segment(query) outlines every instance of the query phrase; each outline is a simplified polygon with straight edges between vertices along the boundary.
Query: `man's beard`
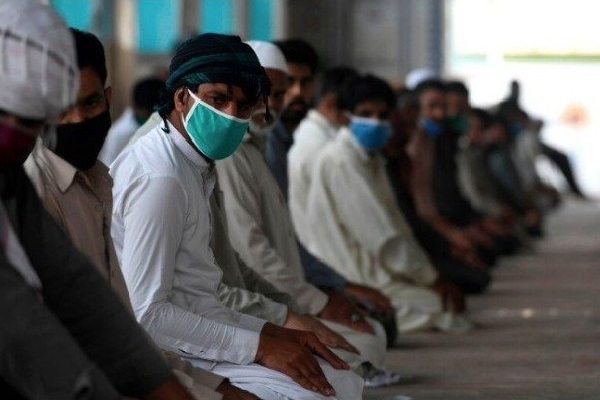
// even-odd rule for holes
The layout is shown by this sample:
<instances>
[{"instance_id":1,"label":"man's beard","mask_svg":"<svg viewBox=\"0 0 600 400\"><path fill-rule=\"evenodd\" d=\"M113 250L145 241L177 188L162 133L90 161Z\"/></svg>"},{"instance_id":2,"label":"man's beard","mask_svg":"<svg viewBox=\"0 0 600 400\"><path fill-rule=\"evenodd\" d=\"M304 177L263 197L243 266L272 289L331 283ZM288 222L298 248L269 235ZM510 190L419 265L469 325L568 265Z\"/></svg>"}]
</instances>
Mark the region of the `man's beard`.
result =
<instances>
[{"instance_id":1,"label":"man's beard","mask_svg":"<svg viewBox=\"0 0 600 400\"><path fill-rule=\"evenodd\" d=\"M289 105L284 109L281 116L281 120L285 123L294 124L298 124L306 115L309 109L309 104L304 101L304 99L297 97L291 101Z\"/></svg>"}]
</instances>

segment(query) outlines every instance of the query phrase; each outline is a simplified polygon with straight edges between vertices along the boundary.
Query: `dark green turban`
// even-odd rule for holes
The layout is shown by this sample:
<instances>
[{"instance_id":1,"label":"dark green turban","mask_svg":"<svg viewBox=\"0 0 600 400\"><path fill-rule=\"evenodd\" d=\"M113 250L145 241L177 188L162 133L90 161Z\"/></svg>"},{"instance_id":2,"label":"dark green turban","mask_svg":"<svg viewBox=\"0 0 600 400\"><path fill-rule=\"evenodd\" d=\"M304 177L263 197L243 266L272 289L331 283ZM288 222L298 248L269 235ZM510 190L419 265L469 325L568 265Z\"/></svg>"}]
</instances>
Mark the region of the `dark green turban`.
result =
<instances>
[{"instance_id":1,"label":"dark green turban","mask_svg":"<svg viewBox=\"0 0 600 400\"><path fill-rule=\"evenodd\" d=\"M169 76L166 81L166 93L161 100L159 110L163 116L173 108L172 95L177 88L183 85L193 87L203 83L223 83L240 87L249 101L254 102L261 98L267 99L270 89L270 81L252 48L248 45L242 42L238 36L210 33L206 33L195 37L184 42L178 46L170 65Z\"/></svg>"}]
</instances>

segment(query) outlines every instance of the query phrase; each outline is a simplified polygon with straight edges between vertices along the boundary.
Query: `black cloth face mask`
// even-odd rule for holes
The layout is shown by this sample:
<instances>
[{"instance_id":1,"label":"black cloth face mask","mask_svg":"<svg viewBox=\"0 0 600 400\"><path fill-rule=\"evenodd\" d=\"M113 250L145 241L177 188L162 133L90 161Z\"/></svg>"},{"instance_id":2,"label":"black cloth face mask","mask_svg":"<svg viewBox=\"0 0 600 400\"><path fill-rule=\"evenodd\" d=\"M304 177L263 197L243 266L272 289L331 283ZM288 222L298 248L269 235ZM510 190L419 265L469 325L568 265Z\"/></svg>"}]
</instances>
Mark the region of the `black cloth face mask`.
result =
<instances>
[{"instance_id":1,"label":"black cloth face mask","mask_svg":"<svg viewBox=\"0 0 600 400\"><path fill-rule=\"evenodd\" d=\"M56 154L74 166L77 170L84 171L90 169L95 164L111 125L111 117L108 109L94 117L78 123L63 124L56 127L56 139L53 150Z\"/></svg>"}]
</instances>

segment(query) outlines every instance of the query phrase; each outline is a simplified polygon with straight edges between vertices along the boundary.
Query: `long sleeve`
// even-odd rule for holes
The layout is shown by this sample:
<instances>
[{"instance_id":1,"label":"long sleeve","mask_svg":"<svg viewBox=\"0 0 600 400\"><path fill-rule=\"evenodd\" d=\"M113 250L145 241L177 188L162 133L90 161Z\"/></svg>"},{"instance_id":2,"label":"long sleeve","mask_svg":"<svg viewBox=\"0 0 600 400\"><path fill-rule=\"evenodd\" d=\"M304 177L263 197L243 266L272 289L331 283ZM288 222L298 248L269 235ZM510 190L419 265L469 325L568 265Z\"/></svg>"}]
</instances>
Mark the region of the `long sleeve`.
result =
<instances>
[{"instance_id":1,"label":"long sleeve","mask_svg":"<svg viewBox=\"0 0 600 400\"><path fill-rule=\"evenodd\" d=\"M425 133L419 132L413 139L411 144L414 150L411 154L412 165L413 165L411 176L411 189L414 196L415 204L418 215L426 221L435 229L442 234L447 234L453 229L453 225L440 213L436 206L432 187L432 183L434 148L434 144L430 138L425 137Z\"/></svg>"},{"instance_id":2,"label":"long sleeve","mask_svg":"<svg viewBox=\"0 0 600 400\"><path fill-rule=\"evenodd\" d=\"M427 257L416 242L408 225L399 211L390 209L392 207L397 207L382 164L379 159L373 159L364 166L364 171L371 171L372 175L364 175L357 166L350 163L338 165L338 168L327 168L326 176L327 184L331 189L329 193L334 202L339 218L345 229L357 244L367 250L371 257L378 259L385 272L380 269L379 274L386 273L392 279L406 279L425 286L435 280L436 274Z\"/></svg>"},{"instance_id":3,"label":"long sleeve","mask_svg":"<svg viewBox=\"0 0 600 400\"><path fill-rule=\"evenodd\" d=\"M157 343L164 349L187 355L209 360L247 364L253 362L258 345L259 333L265 321L228 309L215 297L220 277L195 265L201 261L181 249L185 231L209 228L187 223L189 204L186 192L177 179L170 177L141 177L134 182L130 182L125 193L121 193L115 213L122 222L122 226L113 225L113 237L121 250L121 265L129 289L133 307L137 318ZM176 274L175 265L186 260L191 263L190 267ZM175 282L181 284L186 294L177 293L174 289ZM185 309L173 301L175 297L187 303ZM215 293L209 293L206 285L213 285ZM182 274L188 275L185 282L178 281Z\"/></svg>"},{"instance_id":4,"label":"long sleeve","mask_svg":"<svg viewBox=\"0 0 600 400\"><path fill-rule=\"evenodd\" d=\"M104 373L120 393L129 396L138 397L153 390L172 376L170 369L142 330L90 261L75 249L62 230L46 212L24 173L21 169L17 179L18 185L15 196L5 201L6 210L22 245L42 283L44 304L61 323L83 351Z\"/></svg>"},{"instance_id":5,"label":"long sleeve","mask_svg":"<svg viewBox=\"0 0 600 400\"><path fill-rule=\"evenodd\" d=\"M28 286L19 274L0 256L0 313L2 320L0 327L0 380L28 399L69 399L73 398L98 399L120 399L120 395L106 377L81 349L61 323L44 305L32 288ZM89 393L88 397L83 397L83 393Z\"/></svg>"},{"instance_id":6,"label":"long sleeve","mask_svg":"<svg viewBox=\"0 0 600 400\"><path fill-rule=\"evenodd\" d=\"M252 148L247 148L222 161L218 165L219 182L224 196L228 219L229 234L232 244L244 262L280 290L294 296L298 304L310 314L318 314L325 306L328 300L327 295L305 280L298 252L296 239L285 202L275 182L268 186L262 186L265 182L259 182L256 173L260 173L253 169L250 159ZM276 198L271 203L264 200L268 195ZM264 173L270 174L265 163ZM272 176L263 176L262 179L272 179ZM292 264L294 256L297 260L296 265ZM263 157L257 153L256 157ZM242 146L251 146L246 143Z\"/></svg>"},{"instance_id":7,"label":"long sleeve","mask_svg":"<svg viewBox=\"0 0 600 400\"><path fill-rule=\"evenodd\" d=\"M269 282L250 268L245 265L231 246L226 226L226 216L220 206L222 204L221 193L217 184L210 199L211 210L213 217L211 221L212 227L211 247L216 261L223 272L223 279L218 291L220 300L231 309L261 318L278 325L282 325L286 321L289 306L298 308L291 296L278 290Z\"/></svg>"}]
</instances>

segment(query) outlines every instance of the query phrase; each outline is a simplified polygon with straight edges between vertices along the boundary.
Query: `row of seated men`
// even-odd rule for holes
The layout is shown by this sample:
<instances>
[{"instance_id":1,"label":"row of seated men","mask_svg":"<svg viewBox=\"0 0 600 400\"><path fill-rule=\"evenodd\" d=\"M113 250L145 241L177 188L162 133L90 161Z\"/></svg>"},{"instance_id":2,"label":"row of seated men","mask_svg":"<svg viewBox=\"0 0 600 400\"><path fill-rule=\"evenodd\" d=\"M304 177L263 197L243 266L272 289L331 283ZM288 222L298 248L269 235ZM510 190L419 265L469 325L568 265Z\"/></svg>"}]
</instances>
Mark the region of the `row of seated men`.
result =
<instances>
[{"instance_id":1,"label":"row of seated men","mask_svg":"<svg viewBox=\"0 0 600 400\"><path fill-rule=\"evenodd\" d=\"M111 124L109 109L111 96L102 44L90 33L69 29L51 9L33 0L7 0L0 5L1 54L0 149L2 311L6 322L0 330L3 359L0 386L4 398L37 398L258 399L361 399L363 388L397 383L399 375L384 368L386 349L402 341L402 334L432 329L456 333L472 330L465 295L485 292L498 257L515 252L530 235L540 235L545 204L556 193L541 183L531 165L533 155L519 150L514 120L470 108L466 88L429 79L408 92L395 93L384 80L346 67L324 70L315 95L318 55L304 40L244 43L236 36L203 33L177 47L156 110L108 166L98 160Z\"/></svg>"}]
</instances>

